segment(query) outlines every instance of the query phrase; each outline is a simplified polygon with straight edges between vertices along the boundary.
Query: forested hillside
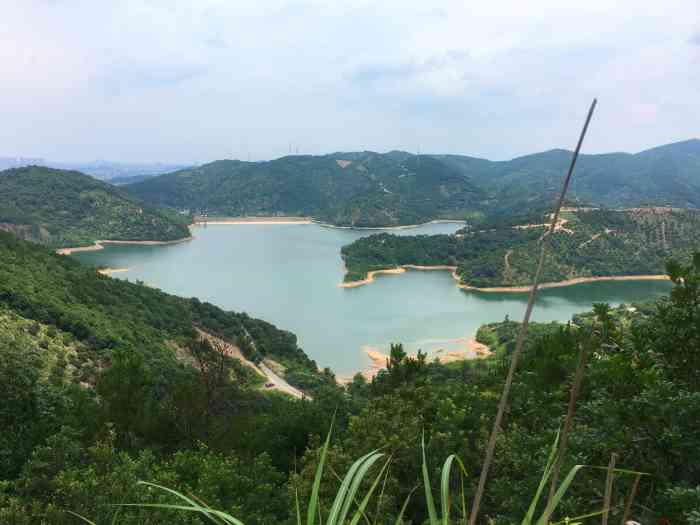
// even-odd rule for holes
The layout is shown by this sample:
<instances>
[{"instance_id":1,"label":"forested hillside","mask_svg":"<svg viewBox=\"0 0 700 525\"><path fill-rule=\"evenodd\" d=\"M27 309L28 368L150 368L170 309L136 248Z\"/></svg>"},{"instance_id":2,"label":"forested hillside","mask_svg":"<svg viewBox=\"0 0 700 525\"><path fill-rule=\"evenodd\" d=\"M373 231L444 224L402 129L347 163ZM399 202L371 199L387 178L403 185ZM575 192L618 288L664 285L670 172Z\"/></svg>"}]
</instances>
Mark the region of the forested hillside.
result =
<instances>
[{"instance_id":1,"label":"forested hillside","mask_svg":"<svg viewBox=\"0 0 700 525\"><path fill-rule=\"evenodd\" d=\"M700 139L686 141L662 146L634 154L625 153L587 154L580 155L569 192L570 199L578 203L615 208L650 206L700 207ZM562 180L571 160L572 152L558 149L516 158L509 161L492 162L460 156L437 156L442 160L459 170L491 196L487 208L494 212L515 211L522 207L531 207L540 203L551 204L561 187Z\"/></svg>"},{"instance_id":2,"label":"forested hillside","mask_svg":"<svg viewBox=\"0 0 700 525\"><path fill-rule=\"evenodd\" d=\"M106 277L68 257L56 255L41 247L17 239L0 231L0 305L25 319L51 327L67 334L70 341L75 341L89 353L82 357L90 360L94 371L109 363L115 351L134 351L157 369L159 375L166 376L169 369L177 364L178 353L198 339L197 328L236 344L247 358L256 362L264 358L274 358L295 373L315 375L316 366L296 344L296 336L243 313L226 312L208 303L176 297L144 285ZM88 371L80 379L94 382Z\"/></svg>"},{"instance_id":3,"label":"forested hillside","mask_svg":"<svg viewBox=\"0 0 700 525\"><path fill-rule=\"evenodd\" d=\"M477 207L482 194L456 170L429 156L419 157L400 152L383 154L365 153L341 153L323 156L291 156L267 162L220 161L158 177L127 186L128 191L142 199L161 205L207 212L211 215L306 215L335 224L349 226L372 226L422 223L435 218L455 217L463 218L468 211Z\"/></svg>"},{"instance_id":4,"label":"forested hillside","mask_svg":"<svg viewBox=\"0 0 700 525\"><path fill-rule=\"evenodd\" d=\"M412 224L443 218L479 220L486 217L520 214L522 210L550 206L571 160L571 151L553 150L499 162L456 155L414 155L403 152L380 154L370 152L338 153L322 156L290 156L266 162L248 162L224 160L156 177L126 186L127 190L145 201L164 206L219 215L307 215L322 221L345 226L388 226ZM636 154L618 153L580 156L569 195L572 203L609 207L666 206L700 208L700 140L696 139L649 150Z\"/></svg>"},{"instance_id":5,"label":"forested hillside","mask_svg":"<svg viewBox=\"0 0 700 525\"><path fill-rule=\"evenodd\" d=\"M207 522L193 513L157 507L124 507L120 504L185 504L173 495L136 484L142 480L163 484L251 524L296 523L295 500L305 515L322 442L334 422L316 509L325 523L341 478L355 459L378 448L390 462L384 471L377 462L368 475L381 481L366 511L371 523L394 523L403 506L405 522L424 523L432 511L422 487L428 474L437 495L442 463L453 452L464 462L464 476L455 468L441 489L451 491L453 521L462 521L460 486L467 506L471 500L519 323L508 320L483 327L477 337L495 352L489 359L445 365L427 362L424 355L407 356L399 345L393 346L388 367L368 383L360 374L345 388L335 385L330 374L314 374L313 400L262 394L257 383L234 361L195 337L194 326L232 337L245 327L262 350L290 363L305 363L292 335L241 314L230 314L195 300L180 299L146 287L108 278L39 247L0 234L0 384L4 385L0 423L0 523L12 525L81 523L73 511L99 524L154 525L193 525ZM563 420L581 348L589 349L562 473L576 464L604 467L615 452L619 468L649 474L641 478L628 516L642 522L698 523L700 471L693 458L700 444L696 427L700 416L700 393L696 376L700 371L700 254L689 265L669 265L675 289L659 303L610 310L601 304L569 324L533 324L521 359L483 503L480 523L508 524L521 521L535 493L551 447ZM585 468L577 474L553 516L554 522L602 509L606 469ZM611 522L621 521L635 475L619 471L610 490ZM421 435L425 443L425 471L421 466ZM370 486L361 484L358 502Z\"/></svg>"},{"instance_id":6,"label":"forested hillside","mask_svg":"<svg viewBox=\"0 0 700 525\"><path fill-rule=\"evenodd\" d=\"M189 237L188 225L189 219L169 210L158 209L140 202L120 189L78 172L32 166L0 172L0 230L9 231L21 238L54 247L78 246L91 244L98 239L166 241Z\"/></svg>"},{"instance_id":7,"label":"forested hillside","mask_svg":"<svg viewBox=\"0 0 700 525\"><path fill-rule=\"evenodd\" d=\"M688 261L691 253L700 247L700 211L663 208L633 209L622 211L587 208L569 208L563 214L553 234L552 245L543 276L543 282L558 282L584 277L628 276L663 274L665 261L671 256ZM539 241L548 228L548 214L529 215L530 222L512 223L508 221L494 222L461 230L455 235L413 236L397 236L385 233L362 238L341 249L347 270L346 281L364 280L370 271L406 265L454 265L462 284L481 288L529 285L532 281L539 253Z\"/></svg>"}]
</instances>

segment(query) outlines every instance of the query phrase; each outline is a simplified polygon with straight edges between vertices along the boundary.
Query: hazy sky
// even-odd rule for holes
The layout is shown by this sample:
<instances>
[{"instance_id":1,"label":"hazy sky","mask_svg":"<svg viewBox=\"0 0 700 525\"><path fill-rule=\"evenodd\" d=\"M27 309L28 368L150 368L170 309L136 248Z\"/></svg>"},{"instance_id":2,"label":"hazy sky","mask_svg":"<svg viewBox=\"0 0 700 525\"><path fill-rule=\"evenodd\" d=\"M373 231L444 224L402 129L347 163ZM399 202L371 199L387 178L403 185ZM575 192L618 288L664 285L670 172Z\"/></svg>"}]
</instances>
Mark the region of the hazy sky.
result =
<instances>
[{"instance_id":1,"label":"hazy sky","mask_svg":"<svg viewBox=\"0 0 700 525\"><path fill-rule=\"evenodd\" d=\"M290 145L304 154L366 149L461 153L499 159L557 147L572 148L590 100L597 95L600 103L586 151L636 151L659 144L700 136L700 0L456 0L293 1L257 0L87 0L0 0L0 155L40 156L56 160L201 161L233 157L261 159L287 155Z\"/></svg>"}]
</instances>

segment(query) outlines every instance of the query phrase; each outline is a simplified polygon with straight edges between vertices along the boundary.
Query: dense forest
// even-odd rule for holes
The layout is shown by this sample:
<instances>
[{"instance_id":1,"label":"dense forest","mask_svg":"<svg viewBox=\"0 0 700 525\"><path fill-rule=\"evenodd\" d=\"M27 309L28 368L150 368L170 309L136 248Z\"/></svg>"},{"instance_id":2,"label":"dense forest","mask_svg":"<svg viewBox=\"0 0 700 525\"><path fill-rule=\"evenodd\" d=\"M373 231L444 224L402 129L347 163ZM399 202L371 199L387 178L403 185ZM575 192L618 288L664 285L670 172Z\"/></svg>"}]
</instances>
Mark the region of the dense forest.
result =
<instances>
[{"instance_id":1,"label":"dense forest","mask_svg":"<svg viewBox=\"0 0 700 525\"><path fill-rule=\"evenodd\" d=\"M564 150L554 150L500 162L457 155L416 155L397 151L381 154L370 152L341 152L322 156L296 155L263 162L224 160L151 178L126 186L127 190L141 199L158 205L217 215L239 216L280 215L306 215L335 225L372 227L414 224L436 219L468 219L473 222L486 218L521 214L524 209L550 207L573 154ZM688 208L700 208L700 140L695 139L651 149L637 154L618 153L580 156L569 195L574 204L610 207L670 206Z\"/></svg>"},{"instance_id":2,"label":"dense forest","mask_svg":"<svg viewBox=\"0 0 700 525\"><path fill-rule=\"evenodd\" d=\"M391 460L386 469L377 464L370 471L382 481L365 510L368 522L393 524L404 506L403 522L423 523L434 513L421 486L428 475L438 501L440 469L448 454L458 454L465 470L443 480L443 488L454 494L453 521L461 521L460 486L467 502L471 500L519 323L507 320L482 327L477 337L495 351L489 359L445 365L427 362L424 355L407 356L399 344L393 346L387 368L369 382L359 375L346 387L337 386L330 372L318 373L296 345L294 336L242 314L228 313L193 299L180 299L145 286L111 279L40 247L0 234L0 383L4 387L0 416L0 523L12 525L81 523L76 512L98 524L194 524L211 522L190 512L158 507L123 507L119 504L183 504L174 494L136 484L139 480L158 483L239 518L246 524L296 523L295 501L304 515L310 494L317 494L317 511L325 523L341 478L355 459L377 448ZM643 472L628 516L646 523L700 523L700 469L693 459L700 444L696 423L700 420L700 353L700 253L689 264L672 263L667 267L675 285L669 296L651 304L607 308L604 304L566 324L533 324L520 362L482 508L480 523L512 523L523 518L535 492L566 410L582 348L588 351L562 473L576 464L604 467L615 452L620 470L609 492L612 522L620 522L635 478L624 471ZM253 350L243 342L249 333L257 352L303 371L309 398L299 400L265 391L238 362L197 336L197 327ZM552 518L555 522L603 508L606 469L585 468L578 473ZM324 458L327 467L316 486L314 478L322 444L334 423Z\"/></svg>"},{"instance_id":3,"label":"dense forest","mask_svg":"<svg viewBox=\"0 0 700 525\"><path fill-rule=\"evenodd\" d=\"M693 251L700 247L700 211L664 208L633 209L622 211L588 208L567 208L553 234L543 282L555 282L583 277L663 274L665 261L671 256L687 261ZM536 266L540 240L548 227L549 214L530 213L526 222L515 223L505 220L465 228L452 235L397 236L384 233L362 238L342 248L342 255L347 269L346 282L364 279L369 271L407 265L448 265L457 267L457 274L463 284L476 287L521 286L531 284Z\"/></svg>"},{"instance_id":4,"label":"dense forest","mask_svg":"<svg viewBox=\"0 0 700 525\"><path fill-rule=\"evenodd\" d=\"M220 161L131 184L126 189L143 200L164 206L206 212L212 215L244 216L249 215L302 215L343 226L366 226L412 224L426 222L432 219L449 217L464 218L470 210L477 208L482 194L457 170L431 157L420 157L400 152L382 154L364 152L319 156L291 156L266 162Z\"/></svg>"},{"instance_id":5,"label":"dense forest","mask_svg":"<svg viewBox=\"0 0 700 525\"><path fill-rule=\"evenodd\" d=\"M166 241L189 237L188 225L189 217L182 216L170 210L158 209L143 203L118 188L78 172L60 170L37 166L7 170L0 173L0 230L10 231L19 237L53 247L62 247L88 245L97 240L145 240Z\"/></svg>"}]
</instances>

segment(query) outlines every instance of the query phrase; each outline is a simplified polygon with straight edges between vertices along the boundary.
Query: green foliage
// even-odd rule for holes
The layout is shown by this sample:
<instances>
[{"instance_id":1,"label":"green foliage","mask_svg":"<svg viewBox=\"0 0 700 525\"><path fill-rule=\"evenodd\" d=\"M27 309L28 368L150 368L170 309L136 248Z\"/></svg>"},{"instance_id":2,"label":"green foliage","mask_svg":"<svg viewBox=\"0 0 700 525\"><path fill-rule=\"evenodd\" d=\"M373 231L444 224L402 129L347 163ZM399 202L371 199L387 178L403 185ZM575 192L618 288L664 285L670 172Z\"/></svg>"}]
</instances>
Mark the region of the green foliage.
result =
<instances>
[{"instance_id":1,"label":"green foliage","mask_svg":"<svg viewBox=\"0 0 700 525\"><path fill-rule=\"evenodd\" d=\"M501 217L515 216L528 222L549 210L573 154L569 151L553 150L501 162L454 155L414 155L404 152L375 153L371 152L337 153L321 156L290 156L266 162L248 162L225 160L152 178L127 186L128 191L148 202L179 209L197 210L214 215L250 216L303 215L342 226L386 226L420 223L439 218L468 219L475 223L485 218L485 224L505 224ZM570 193L570 202L609 207L668 206L700 208L700 186L696 177L700 166L700 139L654 148L635 155L624 154L580 155ZM336 161L351 161L344 168Z\"/></svg>"},{"instance_id":2,"label":"green foliage","mask_svg":"<svg viewBox=\"0 0 700 525\"><path fill-rule=\"evenodd\" d=\"M16 239L0 231L0 303L25 318L52 326L68 334L93 352L88 352L89 359L97 365L109 360L112 351L118 348L142 353L151 364L155 385L166 383L167 371L178 366L174 349L184 347L197 336L195 326L232 342L247 334L254 340L259 357L268 357L312 374L317 367L297 345L297 337L264 321L252 318L244 313L226 312L213 305L193 299L182 299L148 287L102 276L67 257L56 255L42 248ZM251 377L243 372L238 376L244 380Z\"/></svg>"},{"instance_id":3,"label":"green foliage","mask_svg":"<svg viewBox=\"0 0 700 525\"><path fill-rule=\"evenodd\" d=\"M308 156L291 156L265 162L218 161L202 166L165 175L127 186L128 191L145 201L180 209L200 210L211 215L254 216L295 215L310 216L336 225L366 227L423 223L436 218L464 218L476 205L482 194L457 170L430 156L416 156L401 152L382 154L365 152L361 153L340 153L318 157ZM350 160L350 164L343 169L336 160Z\"/></svg>"},{"instance_id":4,"label":"green foliage","mask_svg":"<svg viewBox=\"0 0 700 525\"><path fill-rule=\"evenodd\" d=\"M150 240L165 241L189 237L187 225L189 219L172 212L143 204L120 189L78 172L32 166L24 168L12 169L0 173L0 193L3 197L0 203L0 229L9 231L22 238L54 247L89 245L100 239L117 240Z\"/></svg>"},{"instance_id":5,"label":"green foliage","mask_svg":"<svg viewBox=\"0 0 700 525\"><path fill-rule=\"evenodd\" d=\"M0 234L0 382L6 402L0 405L0 426L11 429L0 436L0 522L19 525L34 523L65 525L77 523L69 509L100 525L111 523L119 503L180 505L173 494L135 483L140 479L175 489L199 507L217 509L246 523L295 523L295 494L300 514L307 516L314 496L314 518L351 521L369 493L363 513L371 523L454 521L464 517L461 501L471 501L518 325L509 319L482 327L477 336L496 351L490 359L444 366L406 353L401 345L393 345L387 369L370 381L356 379L345 391L333 385L331 371L321 374L311 401L261 394L215 344L203 344L193 326L233 342L243 335L251 338L261 356L280 355L299 368L305 361L293 335L242 314L225 312L205 303L173 297L156 290L103 277L45 249ZM611 452L620 455L612 495L611 520L619 522L632 483L626 472L649 472L652 478L643 478L630 516L647 524L664 517L679 522L696 520L700 469L693 459L700 448L697 341L700 297L698 258L668 264L674 287L668 297L651 304L610 308L603 304L567 323L533 323L515 377L480 516L498 525L541 516L545 502L533 499L551 463L552 446L563 419L580 349L586 344L590 353L562 467L566 488L552 518L555 522L600 509L605 470L575 468L579 465L607 465ZM203 524L201 513L139 507L122 507L117 524ZM435 509L413 489L423 480L439 480L439 492L428 482ZM322 447L335 412L335 442ZM449 474L458 456L463 479ZM379 452L392 460L382 472ZM320 481L317 485L320 453L324 459ZM424 434L424 456L416 441Z\"/></svg>"},{"instance_id":6,"label":"green foliage","mask_svg":"<svg viewBox=\"0 0 700 525\"><path fill-rule=\"evenodd\" d=\"M700 185L697 178L700 167L700 139L691 140L662 146L635 154L617 153L592 155L584 154L579 156L569 194L571 200L598 206L613 207L633 207L654 205L696 208L700 206ZM572 156L570 151L558 149L521 157L505 162L493 162L461 156L437 156L442 160L459 170L481 188L485 189L491 197L491 209L499 214L525 208L531 209L542 203L548 204L550 209Z\"/></svg>"},{"instance_id":7,"label":"green foliage","mask_svg":"<svg viewBox=\"0 0 700 525\"><path fill-rule=\"evenodd\" d=\"M566 222L553 235L542 282L554 282L584 277L662 274L665 270L665 262L671 255L687 262L700 240L700 212L688 210L637 210L619 211L585 208L564 213ZM346 282L365 278L368 271L406 265L455 265L462 283L477 287L518 286L531 284L537 264L540 240L546 228L541 218L536 227L522 222L518 225L506 224L494 229L484 229L480 226L461 230L454 235L397 236L384 233L362 238L342 248L341 253L348 271Z\"/></svg>"}]
</instances>

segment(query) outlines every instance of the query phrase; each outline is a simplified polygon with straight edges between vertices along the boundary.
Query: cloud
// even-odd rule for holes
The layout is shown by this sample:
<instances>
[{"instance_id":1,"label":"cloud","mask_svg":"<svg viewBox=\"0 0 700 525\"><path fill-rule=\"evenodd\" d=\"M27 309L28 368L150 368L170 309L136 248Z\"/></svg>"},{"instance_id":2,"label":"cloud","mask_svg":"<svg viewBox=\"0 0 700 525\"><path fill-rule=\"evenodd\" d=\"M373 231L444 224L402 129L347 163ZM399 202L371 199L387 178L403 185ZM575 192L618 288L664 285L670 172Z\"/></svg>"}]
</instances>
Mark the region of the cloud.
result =
<instances>
[{"instance_id":1,"label":"cloud","mask_svg":"<svg viewBox=\"0 0 700 525\"><path fill-rule=\"evenodd\" d=\"M663 7L653 0L590 0L574 8L553 0L466 2L459 0L434 0L428 8L423 0L346 0L338 3L313 0L236 1L208 0L126 0L105 5L87 0L67 2L16 1L3 9L0 54L3 71L0 136L1 154L67 159L156 160L178 162L203 161L226 157L268 158L287 153L290 141L309 154L351 149L444 151L501 159L538 150L570 146L586 105L596 95L601 102L587 145L588 151L635 150L696 135L700 111L694 103L700 84L700 55L692 44L700 44L697 23L700 14L697 0L670 0Z\"/></svg>"},{"instance_id":2,"label":"cloud","mask_svg":"<svg viewBox=\"0 0 700 525\"><path fill-rule=\"evenodd\" d=\"M689 40L691 44L700 46L700 31L698 32L692 36L691 36L690 40Z\"/></svg>"},{"instance_id":3,"label":"cloud","mask_svg":"<svg viewBox=\"0 0 700 525\"><path fill-rule=\"evenodd\" d=\"M120 63L109 63L102 67L95 75L93 80L102 85L107 93L114 94L140 89L173 89L186 82L205 75L208 70L206 66L193 64L178 64L135 62L122 62Z\"/></svg>"}]
</instances>

